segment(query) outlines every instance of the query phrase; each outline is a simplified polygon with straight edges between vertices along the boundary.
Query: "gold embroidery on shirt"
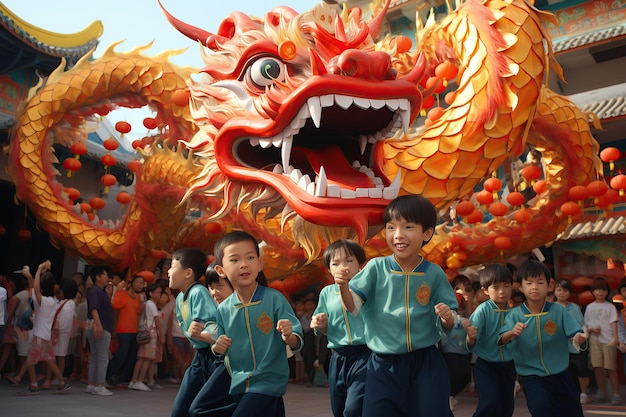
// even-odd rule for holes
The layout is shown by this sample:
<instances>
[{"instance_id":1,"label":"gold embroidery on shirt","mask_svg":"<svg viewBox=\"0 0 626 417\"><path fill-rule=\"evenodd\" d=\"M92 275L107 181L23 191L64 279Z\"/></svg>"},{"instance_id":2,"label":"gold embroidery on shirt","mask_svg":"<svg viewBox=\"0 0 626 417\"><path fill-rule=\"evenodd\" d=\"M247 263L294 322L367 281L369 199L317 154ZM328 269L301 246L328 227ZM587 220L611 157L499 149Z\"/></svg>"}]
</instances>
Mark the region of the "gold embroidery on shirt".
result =
<instances>
[{"instance_id":1,"label":"gold embroidery on shirt","mask_svg":"<svg viewBox=\"0 0 626 417\"><path fill-rule=\"evenodd\" d=\"M416 292L416 298L418 302L419 303L424 306L425 306L429 303L431 294L431 290L426 282L423 282Z\"/></svg>"},{"instance_id":2,"label":"gold embroidery on shirt","mask_svg":"<svg viewBox=\"0 0 626 417\"><path fill-rule=\"evenodd\" d=\"M544 327L544 331L549 335L552 336L555 332L557 328L557 326L555 322L551 320L549 320L545 323Z\"/></svg>"},{"instance_id":3,"label":"gold embroidery on shirt","mask_svg":"<svg viewBox=\"0 0 626 417\"><path fill-rule=\"evenodd\" d=\"M265 312L263 312L259 317L257 321L257 328L262 332L265 334L269 334L273 329L274 327L273 322L269 315Z\"/></svg>"}]
</instances>

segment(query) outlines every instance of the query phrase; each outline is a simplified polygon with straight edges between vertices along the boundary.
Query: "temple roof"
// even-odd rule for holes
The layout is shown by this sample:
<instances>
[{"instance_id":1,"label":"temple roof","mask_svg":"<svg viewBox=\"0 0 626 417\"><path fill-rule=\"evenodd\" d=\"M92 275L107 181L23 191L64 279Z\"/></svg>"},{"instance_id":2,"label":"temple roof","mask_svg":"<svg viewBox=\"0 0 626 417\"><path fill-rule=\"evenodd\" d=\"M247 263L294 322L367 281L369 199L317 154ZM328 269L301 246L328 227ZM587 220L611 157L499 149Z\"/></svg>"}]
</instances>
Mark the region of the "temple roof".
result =
<instances>
[{"instance_id":1,"label":"temple roof","mask_svg":"<svg viewBox=\"0 0 626 417\"><path fill-rule=\"evenodd\" d=\"M68 66L72 66L83 56L96 47L103 32L103 26L101 21L96 21L81 31L73 34L62 34L51 32L33 25L21 19L9 10L4 4L0 1L0 74L28 68L35 68L43 73L48 74L60 64L61 58L65 58Z\"/></svg>"}]
</instances>

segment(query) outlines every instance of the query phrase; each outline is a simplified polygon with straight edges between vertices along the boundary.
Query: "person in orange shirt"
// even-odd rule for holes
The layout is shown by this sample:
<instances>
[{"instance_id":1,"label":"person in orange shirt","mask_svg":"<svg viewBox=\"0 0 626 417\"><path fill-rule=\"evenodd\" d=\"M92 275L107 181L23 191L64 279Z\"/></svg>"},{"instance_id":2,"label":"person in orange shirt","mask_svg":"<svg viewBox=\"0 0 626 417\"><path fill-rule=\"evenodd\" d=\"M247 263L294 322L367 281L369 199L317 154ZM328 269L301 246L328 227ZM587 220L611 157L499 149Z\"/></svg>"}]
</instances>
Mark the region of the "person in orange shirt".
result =
<instances>
[{"instance_id":1,"label":"person in orange shirt","mask_svg":"<svg viewBox=\"0 0 626 417\"><path fill-rule=\"evenodd\" d=\"M130 382L137 357L138 347L136 339L139 319L142 310L141 295L145 287L145 281L143 277L136 275L131 280L129 284L124 281L120 282L116 288L111 300L112 305L117 314L117 319L116 334L118 342L118 347L113 356L109 364L107 371L107 381L110 385L115 386L122 382Z\"/></svg>"}]
</instances>

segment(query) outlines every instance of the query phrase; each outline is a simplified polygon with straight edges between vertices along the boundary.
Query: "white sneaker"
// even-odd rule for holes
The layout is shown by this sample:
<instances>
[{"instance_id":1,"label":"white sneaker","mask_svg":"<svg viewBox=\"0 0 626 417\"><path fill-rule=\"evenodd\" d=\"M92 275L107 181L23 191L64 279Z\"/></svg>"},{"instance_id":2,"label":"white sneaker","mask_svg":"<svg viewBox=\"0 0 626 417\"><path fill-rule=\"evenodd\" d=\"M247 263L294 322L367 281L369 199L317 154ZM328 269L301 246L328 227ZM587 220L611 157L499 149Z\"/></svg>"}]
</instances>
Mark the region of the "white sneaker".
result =
<instances>
[{"instance_id":1,"label":"white sneaker","mask_svg":"<svg viewBox=\"0 0 626 417\"><path fill-rule=\"evenodd\" d=\"M580 396L580 404L582 404L583 405L588 403L588 395L585 393L581 393Z\"/></svg>"},{"instance_id":2,"label":"white sneaker","mask_svg":"<svg viewBox=\"0 0 626 417\"><path fill-rule=\"evenodd\" d=\"M152 390L144 383L140 381L139 381L134 384L132 389L141 391L148 392Z\"/></svg>"},{"instance_id":3,"label":"white sneaker","mask_svg":"<svg viewBox=\"0 0 626 417\"><path fill-rule=\"evenodd\" d=\"M113 392L112 392L104 387L105 386L95 386L92 392L93 395L105 396L109 396L113 395Z\"/></svg>"},{"instance_id":4,"label":"white sneaker","mask_svg":"<svg viewBox=\"0 0 626 417\"><path fill-rule=\"evenodd\" d=\"M85 393L91 394L91 392L92 394L95 388L95 385L91 384L89 384L86 386Z\"/></svg>"},{"instance_id":5,"label":"white sneaker","mask_svg":"<svg viewBox=\"0 0 626 417\"><path fill-rule=\"evenodd\" d=\"M127 388L130 389L134 389L134 387L136 383L132 381L128 384Z\"/></svg>"}]
</instances>

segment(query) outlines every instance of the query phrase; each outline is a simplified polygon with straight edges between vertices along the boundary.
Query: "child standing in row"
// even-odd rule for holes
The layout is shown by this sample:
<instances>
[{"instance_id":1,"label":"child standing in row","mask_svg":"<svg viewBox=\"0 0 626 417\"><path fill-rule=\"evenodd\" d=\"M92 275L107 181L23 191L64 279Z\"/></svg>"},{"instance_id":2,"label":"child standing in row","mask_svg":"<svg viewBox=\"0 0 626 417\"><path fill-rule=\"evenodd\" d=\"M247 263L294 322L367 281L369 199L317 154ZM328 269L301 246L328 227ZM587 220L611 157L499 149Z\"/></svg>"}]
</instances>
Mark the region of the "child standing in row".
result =
<instances>
[{"instance_id":1,"label":"child standing in row","mask_svg":"<svg viewBox=\"0 0 626 417\"><path fill-rule=\"evenodd\" d=\"M454 292L441 268L425 260L420 254L422 246L432 239L437 220L437 214L433 204L423 197L415 195L406 195L394 199L384 211L385 238L392 255L372 259L351 281L344 277L335 277L346 309L356 315L363 315L367 345L373 352L368 362L363 417L394 416L453 416L449 406L450 380L440 376L447 375L446 363L436 345L440 339L441 325L449 329L454 324L458 307Z\"/></svg>"},{"instance_id":2,"label":"child standing in row","mask_svg":"<svg viewBox=\"0 0 626 417\"><path fill-rule=\"evenodd\" d=\"M171 265L168 271L170 288L181 290L176 299L176 317L181 329L196 350L196 354L186 371L174 402L171 417L186 417L191 415L190 410L195 402L211 401L211 398L203 398L208 394L203 388L219 365L218 360L211 350L211 345L215 339L215 329L216 325L217 305L206 287L198 282L203 275L207 265L207 257L201 250L194 248L182 248L173 253Z\"/></svg>"},{"instance_id":3,"label":"child standing in row","mask_svg":"<svg viewBox=\"0 0 626 417\"><path fill-rule=\"evenodd\" d=\"M584 343L586 338L581 327L571 315L561 305L546 301L551 279L550 270L543 264L535 260L527 260L518 268L517 275L526 301L521 305L512 309L508 314L500 334L499 347L511 341L511 348L515 353L515 367L524 388L527 406L532 416L554 416L583 417L582 408L579 401L580 391L568 370L569 356L563 353L568 351L569 340L573 338L579 344Z\"/></svg>"},{"instance_id":4,"label":"child standing in row","mask_svg":"<svg viewBox=\"0 0 626 417\"><path fill-rule=\"evenodd\" d=\"M354 417L361 416L363 405L367 367L367 363L371 354L366 344L362 316L354 316L346 311L342 303L339 289L336 284L324 287L320 294L318 304L311 322L311 328L326 334L328 339L328 348L333 350L329 367L329 380L331 408L334 416ZM365 264L366 258L363 248L355 242L350 240L339 240L329 245L326 249L323 256L324 265L333 278L344 278L349 281Z\"/></svg>"},{"instance_id":5,"label":"child standing in row","mask_svg":"<svg viewBox=\"0 0 626 417\"><path fill-rule=\"evenodd\" d=\"M569 368L572 373L576 375L581 390L580 399L580 404L587 404L588 400L588 389L590 381L590 374L588 366L589 362L588 348L578 350L571 343L569 346L570 367ZM582 312L579 305L568 301L572 292L571 282L565 279L560 279L557 283L555 289L555 296L558 303L564 307L572 317L574 317L584 331L586 328Z\"/></svg>"},{"instance_id":6,"label":"child standing in row","mask_svg":"<svg viewBox=\"0 0 626 417\"><path fill-rule=\"evenodd\" d=\"M471 327L467 329L468 335L468 345L477 357L474 367L475 382L478 393L478 405L473 417L492 416L508 417L514 413L514 389L516 374L511 353L507 347L496 345L501 330L505 322L505 318L509 311L509 303L512 292L513 279L511 273L503 264L492 264L479 271L479 277L482 290L489 295L489 299L479 305L470 317Z\"/></svg>"},{"instance_id":7,"label":"child standing in row","mask_svg":"<svg viewBox=\"0 0 626 417\"><path fill-rule=\"evenodd\" d=\"M608 282L603 277L595 277L592 283L592 293L595 300L585 308L584 320L587 325L590 334L589 347L591 364L593 368L598 389L595 398L595 402L603 402L607 400L605 385L605 369L608 374L612 389L613 396L611 400L611 405L620 405L622 401L619 392L619 384L617 370L617 348L618 344L617 313L616 307L606 299L610 290Z\"/></svg>"},{"instance_id":8,"label":"child standing in row","mask_svg":"<svg viewBox=\"0 0 626 417\"><path fill-rule=\"evenodd\" d=\"M283 398L288 383L289 373L285 344L296 350L301 349L303 339L301 327L289 303L281 293L258 283L256 279L262 277L262 268L263 264L257 242L252 236L245 232L236 231L226 235L215 244L214 252L216 264L215 268L219 275L229 279L236 292L218 306L218 323L220 335L212 349L219 355L226 354L225 364L231 375L230 393L236 398L237 406L233 416L238 417L256 415L284 417L285 413ZM232 341L235 347L229 350Z\"/></svg>"}]
</instances>

